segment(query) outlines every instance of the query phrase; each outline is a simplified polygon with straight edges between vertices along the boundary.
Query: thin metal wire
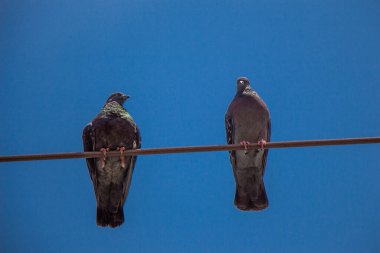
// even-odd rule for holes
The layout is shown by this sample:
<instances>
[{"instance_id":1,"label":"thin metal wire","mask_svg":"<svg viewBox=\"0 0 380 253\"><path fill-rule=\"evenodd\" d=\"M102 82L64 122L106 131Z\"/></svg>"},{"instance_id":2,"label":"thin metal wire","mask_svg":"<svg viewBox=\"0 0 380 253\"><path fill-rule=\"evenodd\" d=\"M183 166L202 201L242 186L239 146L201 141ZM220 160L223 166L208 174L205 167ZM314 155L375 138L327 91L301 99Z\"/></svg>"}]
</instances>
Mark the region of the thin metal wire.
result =
<instances>
[{"instance_id":1,"label":"thin metal wire","mask_svg":"<svg viewBox=\"0 0 380 253\"><path fill-rule=\"evenodd\" d=\"M321 146L342 145L365 144L371 144L380 143L380 137L365 137L361 138L352 138L336 139L314 140L289 141L279 142L269 142L265 145L264 149L277 148L287 148L304 147ZM232 145L220 145L198 146L171 147L128 150L124 151L124 156L139 155L146 155L169 154L180 153L203 152L219 151L240 150L244 150L244 147L238 144L234 144ZM62 159L85 158L103 157L104 155L102 152L72 152L70 153L37 154L5 156L0 156L0 162L15 162L22 161L45 160ZM121 155L119 151L109 151L106 155L108 157L115 157ZM254 143L248 145L248 149L256 149L261 147L258 144Z\"/></svg>"}]
</instances>

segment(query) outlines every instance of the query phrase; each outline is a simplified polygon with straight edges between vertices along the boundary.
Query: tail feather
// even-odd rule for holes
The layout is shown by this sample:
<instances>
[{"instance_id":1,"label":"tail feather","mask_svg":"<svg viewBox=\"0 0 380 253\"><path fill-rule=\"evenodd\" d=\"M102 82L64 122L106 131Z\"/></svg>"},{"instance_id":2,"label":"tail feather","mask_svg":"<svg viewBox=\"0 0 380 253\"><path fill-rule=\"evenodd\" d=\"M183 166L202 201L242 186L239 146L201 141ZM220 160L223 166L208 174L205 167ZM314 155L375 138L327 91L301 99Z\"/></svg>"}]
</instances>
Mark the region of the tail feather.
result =
<instances>
[{"instance_id":1,"label":"tail feather","mask_svg":"<svg viewBox=\"0 0 380 253\"><path fill-rule=\"evenodd\" d=\"M112 213L110 216L109 225L111 227L116 227L122 225L124 222L124 218L123 207L121 206L119 206L118 211L116 213Z\"/></svg>"},{"instance_id":2,"label":"tail feather","mask_svg":"<svg viewBox=\"0 0 380 253\"><path fill-rule=\"evenodd\" d=\"M235 201L235 206L241 210L245 211L254 210L258 211L264 209L268 207L268 200L264 184L262 177L259 177L259 180L252 182L247 188L247 185L242 185L236 184Z\"/></svg>"},{"instance_id":3,"label":"tail feather","mask_svg":"<svg viewBox=\"0 0 380 253\"><path fill-rule=\"evenodd\" d=\"M118 207L117 212L109 212L108 210L99 208L98 206L97 211L96 221L98 226L107 227L105 226L116 227L122 225L124 222L124 218L123 207L119 206L119 209Z\"/></svg>"},{"instance_id":4,"label":"tail feather","mask_svg":"<svg viewBox=\"0 0 380 253\"><path fill-rule=\"evenodd\" d=\"M98 226L100 226L104 227L108 226L109 222L109 214L107 210L102 209L98 207L97 209L96 218L96 222Z\"/></svg>"}]
</instances>

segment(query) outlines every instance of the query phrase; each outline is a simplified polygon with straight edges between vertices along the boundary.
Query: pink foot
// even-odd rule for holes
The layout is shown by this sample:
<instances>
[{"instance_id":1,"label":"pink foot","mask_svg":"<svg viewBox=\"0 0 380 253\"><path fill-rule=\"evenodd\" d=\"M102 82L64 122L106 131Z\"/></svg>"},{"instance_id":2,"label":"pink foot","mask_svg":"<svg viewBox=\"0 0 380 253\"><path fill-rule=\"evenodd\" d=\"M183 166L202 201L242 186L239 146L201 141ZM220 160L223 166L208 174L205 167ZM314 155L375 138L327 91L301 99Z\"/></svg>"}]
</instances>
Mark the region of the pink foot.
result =
<instances>
[{"instance_id":1,"label":"pink foot","mask_svg":"<svg viewBox=\"0 0 380 253\"><path fill-rule=\"evenodd\" d=\"M264 151L264 148L267 143L264 139L260 139L262 140L258 141L258 145L260 145L262 151L263 149Z\"/></svg>"},{"instance_id":2,"label":"pink foot","mask_svg":"<svg viewBox=\"0 0 380 253\"><path fill-rule=\"evenodd\" d=\"M126 149L125 147L118 147L117 150L120 151L120 156L121 154L120 159L120 164L122 168L125 168L126 167L125 162L125 156L123 154Z\"/></svg>"},{"instance_id":3,"label":"pink foot","mask_svg":"<svg viewBox=\"0 0 380 253\"><path fill-rule=\"evenodd\" d=\"M248 150L248 145L251 143L247 141L241 141L240 144L242 146L244 146L244 152L246 155L249 151Z\"/></svg>"},{"instance_id":4,"label":"pink foot","mask_svg":"<svg viewBox=\"0 0 380 253\"><path fill-rule=\"evenodd\" d=\"M104 168L105 166L106 158L106 154L109 150L109 148L101 148L100 151L101 152L103 153L103 156L101 160L101 167Z\"/></svg>"}]
</instances>

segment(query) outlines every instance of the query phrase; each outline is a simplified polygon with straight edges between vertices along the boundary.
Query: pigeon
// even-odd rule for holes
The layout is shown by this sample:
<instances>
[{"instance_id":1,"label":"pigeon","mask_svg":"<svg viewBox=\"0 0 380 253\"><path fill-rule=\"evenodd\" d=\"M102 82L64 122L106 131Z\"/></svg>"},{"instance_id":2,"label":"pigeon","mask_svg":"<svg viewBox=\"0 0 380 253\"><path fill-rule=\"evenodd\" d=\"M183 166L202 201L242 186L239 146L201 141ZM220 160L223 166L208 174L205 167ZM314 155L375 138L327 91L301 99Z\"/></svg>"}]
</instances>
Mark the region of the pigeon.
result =
<instances>
[{"instance_id":1,"label":"pigeon","mask_svg":"<svg viewBox=\"0 0 380 253\"><path fill-rule=\"evenodd\" d=\"M237 208L244 211L254 210L258 211L268 207L268 201L263 180L268 153L268 149L264 149L265 144L270 141L271 123L269 110L264 102L259 96L251 87L248 78L244 77L240 77L237 81L237 89L236 94L229 106L226 113L225 118L226 135L228 144L239 144L245 147L246 150L230 151L230 160L233 170L236 186L235 198L234 203ZM258 143L260 148L252 150L247 148L249 143Z\"/></svg>"},{"instance_id":2,"label":"pigeon","mask_svg":"<svg viewBox=\"0 0 380 253\"><path fill-rule=\"evenodd\" d=\"M93 183L97 206L96 221L97 225L104 227L108 226L113 227L120 226L124 221L124 217L123 206L129 191L133 171L137 157L135 156L123 156L124 151L130 149L137 149L141 147L141 139L139 130L133 119L123 106L123 103L130 97L122 93L114 93L107 99L106 103L98 115L88 124L84 127L82 136L84 149L85 152L92 151L99 151L103 152L104 156L99 158L87 158L86 161L90 176ZM120 157L106 157L107 151L113 151L116 150L120 151Z\"/></svg>"}]
</instances>

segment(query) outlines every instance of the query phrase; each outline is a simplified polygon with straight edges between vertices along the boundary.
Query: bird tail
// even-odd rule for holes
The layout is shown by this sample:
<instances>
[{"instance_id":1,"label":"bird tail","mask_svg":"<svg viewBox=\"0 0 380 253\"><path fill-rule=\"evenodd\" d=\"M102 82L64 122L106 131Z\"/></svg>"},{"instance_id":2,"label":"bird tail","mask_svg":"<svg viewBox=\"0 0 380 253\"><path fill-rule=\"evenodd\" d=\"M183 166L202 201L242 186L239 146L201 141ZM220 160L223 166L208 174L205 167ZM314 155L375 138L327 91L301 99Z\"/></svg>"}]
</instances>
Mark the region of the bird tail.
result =
<instances>
[{"instance_id":1,"label":"bird tail","mask_svg":"<svg viewBox=\"0 0 380 253\"><path fill-rule=\"evenodd\" d=\"M264 184L262 175L252 175L249 179L239 183L239 180L237 180L236 185L235 202L235 206L241 210L246 211L253 210L257 211L262 210L268 207L268 200Z\"/></svg>"},{"instance_id":2,"label":"bird tail","mask_svg":"<svg viewBox=\"0 0 380 253\"><path fill-rule=\"evenodd\" d=\"M110 212L109 210L100 208L98 206L97 210L96 221L98 226L107 227L105 226L116 227L122 225L124 222L124 218L123 207L121 206L119 206L116 211L117 212Z\"/></svg>"}]
</instances>

